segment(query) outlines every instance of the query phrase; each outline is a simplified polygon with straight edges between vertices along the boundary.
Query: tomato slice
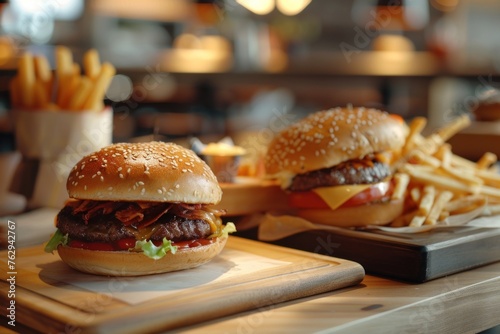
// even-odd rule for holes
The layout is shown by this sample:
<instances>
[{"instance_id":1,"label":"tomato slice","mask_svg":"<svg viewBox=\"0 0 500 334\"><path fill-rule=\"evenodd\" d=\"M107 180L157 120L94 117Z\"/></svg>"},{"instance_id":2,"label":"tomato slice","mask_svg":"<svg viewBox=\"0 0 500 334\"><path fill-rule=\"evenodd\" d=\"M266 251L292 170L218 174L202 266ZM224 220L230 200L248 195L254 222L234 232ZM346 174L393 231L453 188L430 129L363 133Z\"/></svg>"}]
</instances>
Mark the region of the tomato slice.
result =
<instances>
[{"instance_id":1,"label":"tomato slice","mask_svg":"<svg viewBox=\"0 0 500 334\"><path fill-rule=\"evenodd\" d=\"M123 250L127 250L131 248L134 248L136 243L136 239L134 238L124 238L126 239L121 239L116 242L116 245L118 249Z\"/></svg>"},{"instance_id":2,"label":"tomato slice","mask_svg":"<svg viewBox=\"0 0 500 334\"><path fill-rule=\"evenodd\" d=\"M349 207L363 205L372 202L388 199L393 190L393 182L388 181L377 183L357 194L346 201L339 207ZM289 194L289 204L295 208L308 209L328 209L329 207L318 194L313 191L307 191L303 192L293 192Z\"/></svg>"},{"instance_id":3,"label":"tomato slice","mask_svg":"<svg viewBox=\"0 0 500 334\"><path fill-rule=\"evenodd\" d=\"M135 247L136 240L133 238L124 238L126 239L121 239L113 243L93 242L89 242L77 240L72 240L67 244L71 247L91 250L110 251L121 251L130 249ZM180 248L188 248L201 246L206 245L213 243L215 239L203 239L205 238L176 242L172 244ZM161 240L153 241L154 246L160 246L164 242Z\"/></svg>"},{"instance_id":4,"label":"tomato slice","mask_svg":"<svg viewBox=\"0 0 500 334\"><path fill-rule=\"evenodd\" d=\"M68 246L76 248L79 248L91 250L109 251L113 251L114 249L113 245L111 244L100 242L87 242L75 240L71 240L68 244Z\"/></svg>"}]
</instances>

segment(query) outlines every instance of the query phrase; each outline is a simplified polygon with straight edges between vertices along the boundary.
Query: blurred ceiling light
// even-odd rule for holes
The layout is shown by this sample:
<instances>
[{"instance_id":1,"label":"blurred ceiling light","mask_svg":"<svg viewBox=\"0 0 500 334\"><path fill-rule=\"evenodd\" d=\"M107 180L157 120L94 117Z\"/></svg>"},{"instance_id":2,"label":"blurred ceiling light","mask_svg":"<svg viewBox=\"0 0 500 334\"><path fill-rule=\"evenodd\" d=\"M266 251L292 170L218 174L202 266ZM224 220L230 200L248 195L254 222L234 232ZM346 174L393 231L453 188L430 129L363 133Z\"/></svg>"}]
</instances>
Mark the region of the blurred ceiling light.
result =
<instances>
[{"instance_id":1,"label":"blurred ceiling light","mask_svg":"<svg viewBox=\"0 0 500 334\"><path fill-rule=\"evenodd\" d=\"M54 29L54 22L53 18L42 11L35 13L26 13L19 9L14 9L12 5L10 4L3 7L0 19L2 30L13 38L15 39L21 37L36 44L42 44L48 42L52 36Z\"/></svg>"},{"instance_id":2,"label":"blurred ceiling light","mask_svg":"<svg viewBox=\"0 0 500 334\"><path fill-rule=\"evenodd\" d=\"M415 47L413 43L410 39L406 37L401 35L385 34L381 34L373 40L372 47L373 51L379 51L402 52L410 52L415 51Z\"/></svg>"},{"instance_id":3,"label":"blurred ceiling light","mask_svg":"<svg viewBox=\"0 0 500 334\"><path fill-rule=\"evenodd\" d=\"M276 6L279 11L286 15L290 16L299 14L301 12L309 5L312 0L236 0L236 2L252 12L259 15L265 15L270 13Z\"/></svg>"},{"instance_id":4,"label":"blurred ceiling light","mask_svg":"<svg viewBox=\"0 0 500 334\"><path fill-rule=\"evenodd\" d=\"M265 15L270 13L274 8L274 0L236 0L236 2L237 2L244 7L254 13L260 15Z\"/></svg>"},{"instance_id":5,"label":"blurred ceiling light","mask_svg":"<svg viewBox=\"0 0 500 334\"><path fill-rule=\"evenodd\" d=\"M296 15L303 11L310 3L313 0L276 0L276 5L279 11L286 15L291 16Z\"/></svg>"},{"instance_id":6,"label":"blurred ceiling light","mask_svg":"<svg viewBox=\"0 0 500 334\"><path fill-rule=\"evenodd\" d=\"M231 46L228 40L222 36L212 35L197 36L189 33L183 33L176 38L173 43L174 47L163 55L163 65L167 71L180 72L192 72L205 73L227 71L232 65L232 61Z\"/></svg>"},{"instance_id":7,"label":"blurred ceiling light","mask_svg":"<svg viewBox=\"0 0 500 334\"><path fill-rule=\"evenodd\" d=\"M118 0L89 0L90 5L89 6L91 10L98 14L116 17L165 21L182 21L190 19L192 12L192 6L191 1L181 0L150 0L134 1L130 0L126 1Z\"/></svg>"},{"instance_id":8,"label":"blurred ceiling light","mask_svg":"<svg viewBox=\"0 0 500 334\"><path fill-rule=\"evenodd\" d=\"M11 0L10 3L14 11L15 11L21 14L42 17L43 16L59 20L74 20L80 17L84 9L84 4L83 0L64 0L50 1L28 0Z\"/></svg>"},{"instance_id":9,"label":"blurred ceiling light","mask_svg":"<svg viewBox=\"0 0 500 334\"><path fill-rule=\"evenodd\" d=\"M132 94L133 85L131 79L127 76L120 74L118 74L113 77L109 86L106 92L106 97L112 101L116 102L120 102L128 99Z\"/></svg>"}]
</instances>

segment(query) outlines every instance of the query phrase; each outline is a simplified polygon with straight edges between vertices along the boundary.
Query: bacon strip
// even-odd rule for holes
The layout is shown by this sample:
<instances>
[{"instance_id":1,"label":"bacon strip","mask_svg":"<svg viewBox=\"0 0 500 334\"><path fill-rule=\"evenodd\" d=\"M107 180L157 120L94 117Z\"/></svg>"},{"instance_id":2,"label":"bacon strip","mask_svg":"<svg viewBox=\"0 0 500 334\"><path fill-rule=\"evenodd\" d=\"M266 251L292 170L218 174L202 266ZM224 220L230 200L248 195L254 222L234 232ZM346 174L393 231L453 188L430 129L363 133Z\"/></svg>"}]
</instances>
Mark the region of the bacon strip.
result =
<instances>
[{"instance_id":1,"label":"bacon strip","mask_svg":"<svg viewBox=\"0 0 500 334\"><path fill-rule=\"evenodd\" d=\"M93 217L100 215L108 215L114 213L114 217L127 226L133 225L137 228L143 228L152 224L159 220L164 215L172 209L172 214L185 218L194 220L198 219L202 219L208 222L213 228L220 224L215 223L220 220L219 217L226 213L224 210L217 210L206 207L200 204L166 203L144 202L125 202L103 201L77 200L66 203L73 208L72 212L74 215L78 214L82 214L82 218L87 225Z\"/></svg>"},{"instance_id":2,"label":"bacon strip","mask_svg":"<svg viewBox=\"0 0 500 334\"><path fill-rule=\"evenodd\" d=\"M138 209L133 205L129 205L127 208L122 210L116 211L115 216L118 220L120 220L123 224L127 226L136 223L140 222L144 218L144 214L141 211L143 210Z\"/></svg>"},{"instance_id":3,"label":"bacon strip","mask_svg":"<svg viewBox=\"0 0 500 334\"><path fill-rule=\"evenodd\" d=\"M142 228L152 224L157 221L157 220L171 209L172 205L158 205L154 207L154 210L151 210L148 214L146 218L137 225L138 228Z\"/></svg>"}]
</instances>

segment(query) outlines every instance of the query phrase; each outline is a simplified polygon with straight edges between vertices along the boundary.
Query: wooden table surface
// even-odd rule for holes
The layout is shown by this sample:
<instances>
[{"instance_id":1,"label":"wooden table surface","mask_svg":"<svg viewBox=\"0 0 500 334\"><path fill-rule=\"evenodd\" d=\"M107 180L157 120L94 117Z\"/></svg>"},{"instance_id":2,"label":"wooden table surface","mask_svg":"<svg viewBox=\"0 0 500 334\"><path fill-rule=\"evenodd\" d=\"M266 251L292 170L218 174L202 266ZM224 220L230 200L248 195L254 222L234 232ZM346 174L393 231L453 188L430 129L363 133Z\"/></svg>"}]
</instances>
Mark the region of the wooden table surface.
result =
<instances>
[{"instance_id":1,"label":"wooden table surface","mask_svg":"<svg viewBox=\"0 0 500 334\"><path fill-rule=\"evenodd\" d=\"M368 275L360 285L319 295L270 306L186 328L174 331L178 333L236 333L240 334L261 333L447 333L474 333L500 325L500 263L496 263L421 284L410 284ZM3 318L0 333L35 333L24 326L9 327Z\"/></svg>"},{"instance_id":2,"label":"wooden table surface","mask_svg":"<svg viewBox=\"0 0 500 334\"><path fill-rule=\"evenodd\" d=\"M500 325L500 263L496 263L421 284L410 284L367 275L360 285L316 296L288 302L194 326L175 332L186 333L361 333L474 333Z\"/></svg>"}]
</instances>

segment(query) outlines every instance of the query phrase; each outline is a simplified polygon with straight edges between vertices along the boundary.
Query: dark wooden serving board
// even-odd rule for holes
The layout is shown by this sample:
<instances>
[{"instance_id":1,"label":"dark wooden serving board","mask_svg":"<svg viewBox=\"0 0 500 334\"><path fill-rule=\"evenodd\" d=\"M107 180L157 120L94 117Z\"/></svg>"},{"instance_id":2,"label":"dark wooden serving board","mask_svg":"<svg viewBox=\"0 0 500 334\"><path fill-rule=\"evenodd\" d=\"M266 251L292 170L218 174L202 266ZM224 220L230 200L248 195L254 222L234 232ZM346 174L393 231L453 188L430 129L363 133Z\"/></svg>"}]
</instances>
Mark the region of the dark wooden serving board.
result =
<instances>
[{"instance_id":1,"label":"dark wooden serving board","mask_svg":"<svg viewBox=\"0 0 500 334\"><path fill-rule=\"evenodd\" d=\"M367 273L410 282L420 283L494 262L500 261L500 228L485 228L461 226L433 230L428 232L413 234L397 234L374 230L354 230L337 228L333 231L315 230L302 232L271 243L307 251L351 260L361 264Z\"/></svg>"}]
</instances>

